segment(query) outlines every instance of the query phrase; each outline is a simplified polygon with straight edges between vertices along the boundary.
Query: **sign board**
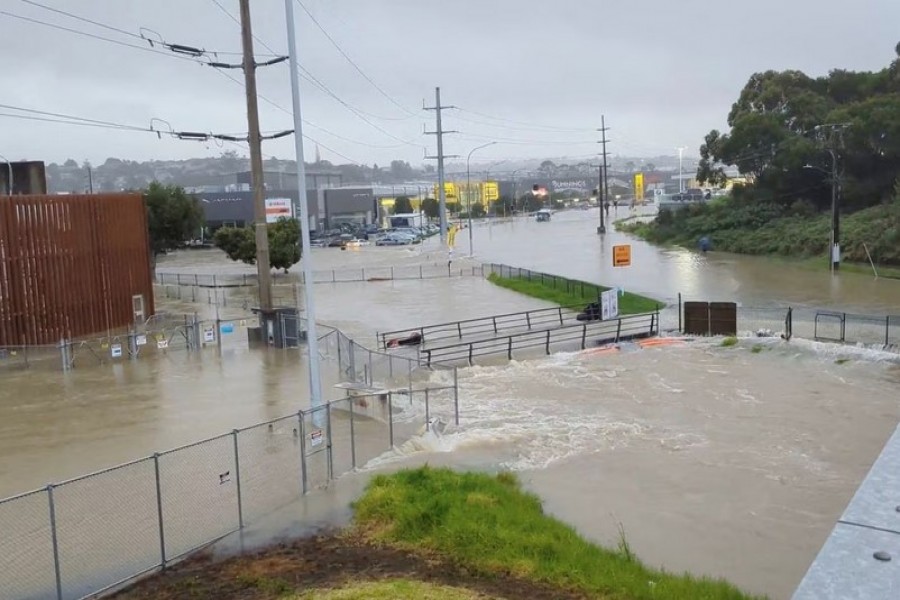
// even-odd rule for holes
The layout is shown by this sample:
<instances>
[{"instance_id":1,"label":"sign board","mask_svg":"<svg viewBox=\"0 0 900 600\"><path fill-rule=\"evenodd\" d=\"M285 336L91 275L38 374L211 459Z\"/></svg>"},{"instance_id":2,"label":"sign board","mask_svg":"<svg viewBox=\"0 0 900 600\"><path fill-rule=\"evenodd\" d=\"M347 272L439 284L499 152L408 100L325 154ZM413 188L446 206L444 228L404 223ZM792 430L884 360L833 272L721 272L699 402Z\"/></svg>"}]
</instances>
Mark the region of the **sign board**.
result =
<instances>
[{"instance_id":1,"label":"sign board","mask_svg":"<svg viewBox=\"0 0 900 600\"><path fill-rule=\"evenodd\" d=\"M321 429L313 430L310 434L311 446L314 447L321 445L323 441L323 433Z\"/></svg>"},{"instance_id":2,"label":"sign board","mask_svg":"<svg viewBox=\"0 0 900 600\"><path fill-rule=\"evenodd\" d=\"M161 339L157 340L157 345L158 349L164 349L168 348L168 340L164 339Z\"/></svg>"},{"instance_id":3,"label":"sign board","mask_svg":"<svg viewBox=\"0 0 900 600\"><path fill-rule=\"evenodd\" d=\"M143 334L141 334L136 336L135 342L136 346L143 346L147 344L147 336Z\"/></svg>"},{"instance_id":4,"label":"sign board","mask_svg":"<svg viewBox=\"0 0 900 600\"><path fill-rule=\"evenodd\" d=\"M111 354L112 358L122 358L122 344L111 344Z\"/></svg>"},{"instance_id":5,"label":"sign board","mask_svg":"<svg viewBox=\"0 0 900 600\"><path fill-rule=\"evenodd\" d=\"M482 196L484 203L490 204L498 200L500 196L498 183L494 181L482 182Z\"/></svg>"},{"instance_id":6,"label":"sign board","mask_svg":"<svg viewBox=\"0 0 900 600\"><path fill-rule=\"evenodd\" d=\"M642 201L644 198L644 178L643 173L634 173L634 197L635 201Z\"/></svg>"},{"instance_id":7,"label":"sign board","mask_svg":"<svg viewBox=\"0 0 900 600\"><path fill-rule=\"evenodd\" d=\"M230 334L234 332L234 324L231 322L225 322L220 325L220 330L222 334Z\"/></svg>"},{"instance_id":8,"label":"sign board","mask_svg":"<svg viewBox=\"0 0 900 600\"><path fill-rule=\"evenodd\" d=\"M628 243L623 245L617 245L613 246L613 267L626 267L631 265L631 247Z\"/></svg>"},{"instance_id":9,"label":"sign board","mask_svg":"<svg viewBox=\"0 0 900 600\"><path fill-rule=\"evenodd\" d=\"M602 320L616 319L619 315L618 300L618 290L614 288L601 293L601 316Z\"/></svg>"},{"instance_id":10,"label":"sign board","mask_svg":"<svg viewBox=\"0 0 900 600\"><path fill-rule=\"evenodd\" d=\"M205 329L204 332L204 342L209 343L214 342L215 340L215 333L214 329Z\"/></svg>"},{"instance_id":11,"label":"sign board","mask_svg":"<svg viewBox=\"0 0 900 600\"><path fill-rule=\"evenodd\" d=\"M293 218L293 204L290 198L268 198L265 200L266 220L267 224L275 223L281 218Z\"/></svg>"}]
</instances>

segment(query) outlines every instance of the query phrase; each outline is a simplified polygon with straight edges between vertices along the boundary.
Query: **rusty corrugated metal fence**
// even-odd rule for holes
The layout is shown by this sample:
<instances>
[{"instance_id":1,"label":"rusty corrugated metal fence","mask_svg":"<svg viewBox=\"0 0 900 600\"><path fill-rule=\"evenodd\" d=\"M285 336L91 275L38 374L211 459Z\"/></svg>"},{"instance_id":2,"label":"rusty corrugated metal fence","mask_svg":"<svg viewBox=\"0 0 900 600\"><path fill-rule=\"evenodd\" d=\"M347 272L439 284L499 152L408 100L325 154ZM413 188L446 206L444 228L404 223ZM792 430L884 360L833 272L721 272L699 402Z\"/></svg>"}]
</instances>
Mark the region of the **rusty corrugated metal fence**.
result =
<instances>
[{"instance_id":1,"label":"rusty corrugated metal fence","mask_svg":"<svg viewBox=\"0 0 900 600\"><path fill-rule=\"evenodd\" d=\"M0 346L14 346L48 344L98 332L126 328L134 322L136 312L148 317L154 312L146 213L142 197L136 194L105 194L101 195L33 196L0 196Z\"/></svg>"}]
</instances>

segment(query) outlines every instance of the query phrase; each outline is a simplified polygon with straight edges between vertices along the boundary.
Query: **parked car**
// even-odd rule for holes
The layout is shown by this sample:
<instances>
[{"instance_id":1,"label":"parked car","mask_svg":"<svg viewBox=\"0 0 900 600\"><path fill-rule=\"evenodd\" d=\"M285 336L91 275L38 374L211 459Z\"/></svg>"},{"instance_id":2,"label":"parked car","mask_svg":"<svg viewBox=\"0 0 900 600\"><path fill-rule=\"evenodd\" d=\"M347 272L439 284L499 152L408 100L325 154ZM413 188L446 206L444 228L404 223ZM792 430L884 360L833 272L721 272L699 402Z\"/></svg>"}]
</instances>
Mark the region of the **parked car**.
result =
<instances>
[{"instance_id":1,"label":"parked car","mask_svg":"<svg viewBox=\"0 0 900 600\"><path fill-rule=\"evenodd\" d=\"M375 242L376 246L386 246L405 245L409 245L415 242L414 238L397 233L389 233L379 238Z\"/></svg>"}]
</instances>

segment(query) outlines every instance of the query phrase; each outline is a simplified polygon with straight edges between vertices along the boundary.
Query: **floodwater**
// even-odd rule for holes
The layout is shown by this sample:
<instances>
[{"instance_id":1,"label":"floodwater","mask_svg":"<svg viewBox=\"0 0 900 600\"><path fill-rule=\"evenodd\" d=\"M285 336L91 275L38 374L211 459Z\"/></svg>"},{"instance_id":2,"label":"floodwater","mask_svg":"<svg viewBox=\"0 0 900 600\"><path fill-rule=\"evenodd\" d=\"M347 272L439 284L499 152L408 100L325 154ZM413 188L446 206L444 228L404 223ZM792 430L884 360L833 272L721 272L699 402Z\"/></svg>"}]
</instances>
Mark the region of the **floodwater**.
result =
<instances>
[{"instance_id":1,"label":"floodwater","mask_svg":"<svg viewBox=\"0 0 900 600\"><path fill-rule=\"evenodd\" d=\"M786 598L795 587L900 416L896 355L796 341L744 340L739 348L720 348L710 341L637 351L632 345L613 355L558 354L552 357L460 370L461 429L406 445L401 456L383 456L376 464L386 467L423 462L489 469L512 468L546 501L547 509L601 543L614 544L619 522L637 554L651 565L726 577L749 590ZM305 357L298 351L247 350L239 328L228 343L192 354L179 350L114 365L78 368L69 373L35 369L0 373L0 497L293 412L308 405ZM556 214L549 224L522 219L473 229L476 258L609 284L671 300L680 290L687 299L736 300L751 307L791 303L875 313L898 312L900 282L844 273L836 276L766 259L659 249L616 233L596 236L597 210ZM547 306L472 277L315 285L318 320L340 328L361 343L374 348L375 332ZM449 257L433 241L416 248L315 249L316 270L402 265L443 265ZM184 273L255 273L254 267L227 262L216 251L198 251L164 257L159 270ZM159 299L158 310L249 320L237 290L228 306L214 306L201 294L196 301ZM632 243L633 267L618 270L611 267L611 244ZM453 266L469 266L466 231L458 235ZM281 293L292 296L291 276L278 276Z\"/></svg>"},{"instance_id":2,"label":"floodwater","mask_svg":"<svg viewBox=\"0 0 900 600\"><path fill-rule=\"evenodd\" d=\"M678 347L643 349L626 344L619 354L562 353L546 358L463 370L460 375L462 424L460 431L407 443L398 456L385 457L378 465L405 463L456 464L474 468L515 470L544 501L548 510L597 542L615 547L620 524L634 552L651 566L727 578L746 590L786 599L795 588L900 417L897 389L900 379L896 355L860 349L844 349L800 341L744 339L736 348L722 348L714 341L697 341Z\"/></svg>"}]
</instances>

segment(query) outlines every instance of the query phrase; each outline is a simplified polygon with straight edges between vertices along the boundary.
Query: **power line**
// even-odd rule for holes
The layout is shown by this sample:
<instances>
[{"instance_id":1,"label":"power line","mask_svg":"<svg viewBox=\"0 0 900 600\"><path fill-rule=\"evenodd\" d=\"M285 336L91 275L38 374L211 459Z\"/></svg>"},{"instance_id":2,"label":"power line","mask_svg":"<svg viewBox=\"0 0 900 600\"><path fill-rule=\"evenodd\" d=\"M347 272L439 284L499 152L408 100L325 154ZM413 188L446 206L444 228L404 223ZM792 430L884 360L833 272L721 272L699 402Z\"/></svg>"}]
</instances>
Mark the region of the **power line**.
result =
<instances>
[{"instance_id":1,"label":"power line","mask_svg":"<svg viewBox=\"0 0 900 600\"><path fill-rule=\"evenodd\" d=\"M176 54L141 45L137 45L75 29L56 24L50 23L29 17L23 16L0 10L0 15L67 32L122 46L136 49L169 57L193 62L201 65L205 63L186 56Z\"/></svg>"},{"instance_id":2,"label":"power line","mask_svg":"<svg viewBox=\"0 0 900 600\"><path fill-rule=\"evenodd\" d=\"M581 132L585 133L592 132L590 128L575 128L544 125L513 120L499 117L495 117L488 114L469 109L457 108L458 111L465 112L493 120L527 126L530 128L545 129L550 131L565 132Z\"/></svg>"},{"instance_id":3,"label":"power line","mask_svg":"<svg viewBox=\"0 0 900 600\"><path fill-rule=\"evenodd\" d=\"M409 116L401 119L415 118L420 116L418 114L408 109L385 91L370 77L361 68L341 47L315 17L309 9L299 0L295 1L327 39L363 78L368 82L383 96Z\"/></svg>"}]
</instances>

